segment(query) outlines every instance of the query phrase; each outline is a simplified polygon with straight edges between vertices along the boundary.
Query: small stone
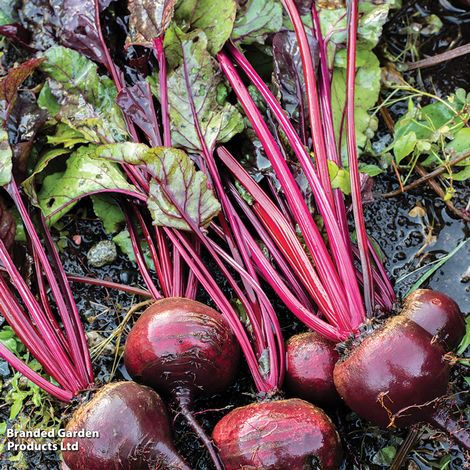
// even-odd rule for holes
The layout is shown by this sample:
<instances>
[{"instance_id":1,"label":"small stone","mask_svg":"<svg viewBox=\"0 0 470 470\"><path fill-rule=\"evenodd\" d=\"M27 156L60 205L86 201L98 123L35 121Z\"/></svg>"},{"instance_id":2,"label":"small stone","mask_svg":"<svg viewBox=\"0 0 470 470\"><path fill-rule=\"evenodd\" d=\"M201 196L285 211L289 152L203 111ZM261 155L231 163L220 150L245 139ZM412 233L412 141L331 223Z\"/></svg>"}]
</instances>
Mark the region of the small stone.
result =
<instances>
[{"instance_id":1,"label":"small stone","mask_svg":"<svg viewBox=\"0 0 470 470\"><path fill-rule=\"evenodd\" d=\"M410 210L408 214L410 217L417 218L424 218L426 215L426 210L420 205L418 204Z\"/></svg>"},{"instance_id":2,"label":"small stone","mask_svg":"<svg viewBox=\"0 0 470 470\"><path fill-rule=\"evenodd\" d=\"M96 331L87 331L86 334L88 344L90 348L100 347L101 351L100 354L107 356L111 356L115 354L116 350L114 344L108 343L104 345L106 338Z\"/></svg>"},{"instance_id":3,"label":"small stone","mask_svg":"<svg viewBox=\"0 0 470 470\"><path fill-rule=\"evenodd\" d=\"M462 275L461 278L461 282L464 283L468 283L470 280L470 266L468 266L466 270Z\"/></svg>"},{"instance_id":4,"label":"small stone","mask_svg":"<svg viewBox=\"0 0 470 470\"><path fill-rule=\"evenodd\" d=\"M117 257L117 251L115 243L113 241L105 240L99 242L92 246L87 255L88 264L93 267L99 268L109 264L113 263Z\"/></svg>"},{"instance_id":5,"label":"small stone","mask_svg":"<svg viewBox=\"0 0 470 470\"><path fill-rule=\"evenodd\" d=\"M10 369L7 362L3 360L0 360L0 377L7 377L12 374L11 373Z\"/></svg>"}]
</instances>

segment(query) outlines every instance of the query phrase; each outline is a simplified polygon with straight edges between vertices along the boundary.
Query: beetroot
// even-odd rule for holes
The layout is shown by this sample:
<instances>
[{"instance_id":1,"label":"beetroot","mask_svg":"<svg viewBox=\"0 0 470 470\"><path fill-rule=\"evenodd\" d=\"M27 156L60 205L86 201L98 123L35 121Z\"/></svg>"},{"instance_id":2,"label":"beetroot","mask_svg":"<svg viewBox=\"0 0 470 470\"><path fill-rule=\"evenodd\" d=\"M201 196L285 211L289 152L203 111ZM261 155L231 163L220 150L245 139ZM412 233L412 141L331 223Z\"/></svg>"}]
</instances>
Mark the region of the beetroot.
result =
<instances>
[{"instance_id":1,"label":"beetroot","mask_svg":"<svg viewBox=\"0 0 470 470\"><path fill-rule=\"evenodd\" d=\"M226 470L233 470L243 468L254 470L305 469L321 468L325 470L338 468L342 453L339 436L332 422L324 412L308 402L298 399L285 400L251 404L232 411L218 422L213 432L213 438L220 451Z\"/></svg>"},{"instance_id":2,"label":"beetroot","mask_svg":"<svg viewBox=\"0 0 470 470\"><path fill-rule=\"evenodd\" d=\"M63 459L70 470L107 470L117 468L121 470L145 470L152 469L190 470L174 448L171 438L170 424L165 406L158 394L149 388L132 382L119 382L106 385L88 402L76 410L66 429L67 434L82 431L98 432L100 437L66 437L63 441L63 449L78 442L79 450L63 450Z\"/></svg>"},{"instance_id":3,"label":"beetroot","mask_svg":"<svg viewBox=\"0 0 470 470\"><path fill-rule=\"evenodd\" d=\"M234 380L239 362L239 345L225 318L211 308L199 302L184 298L166 298L157 301L148 308L137 321L129 334L125 348L124 359L127 370L134 379L169 395L177 401L181 413L207 448L216 469L223 469L218 454L212 443L194 417L190 410L191 401L197 395L221 392Z\"/></svg>"},{"instance_id":4,"label":"beetroot","mask_svg":"<svg viewBox=\"0 0 470 470\"><path fill-rule=\"evenodd\" d=\"M129 334L125 348L124 359L127 370L133 378L162 392L172 395L189 395L210 394L222 391L233 381L237 370L239 357L239 346L225 319L212 308L193 300L182 298L166 298L153 303L140 317Z\"/></svg>"},{"instance_id":5,"label":"beetroot","mask_svg":"<svg viewBox=\"0 0 470 470\"><path fill-rule=\"evenodd\" d=\"M333 369L339 357L338 353L335 349L335 344L314 332L308 332L292 336L287 343L287 367L285 381L285 385L289 392L296 396L316 404L327 405L334 405L340 400L334 384L333 377Z\"/></svg>"},{"instance_id":6,"label":"beetroot","mask_svg":"<svg viewBox=\"0 0 470 470\"><path fill-rule=\"evenodd\" d=\"M360 345L354 348L347 357L336 364L334 371L334 381L340 395L352 410L375 424L383 427L409 425L428 419L434 410L428 403L446 394L449 378L449 368L443 357L445 353L440 344L432 341L432 336L413 321L400 315L389 319L383 326L365 338Z\"/></svg>"},{"instance_id":7,"label":"beetroot","mask_svg":"<svg viewBox=\"0 0 470 470\"><path fill-rule=\"evenodd\" d=\"M217 150L220 161L233 177L228 193L249 224L239 220L243 230L243 243L249 247L254 265L290 311L310 329L335 342L352 348L348 357L335 364L334 381L338 391L348 405L360 415L381 426L413 424L423 420L430 420L438 399L446 393L450 373L444 359L445 351L432 334L442 329L441 339L449 344L456 341L434 316L439 314L435 305L447 308L451 305L436 293L429 299L434 308L425 303L420 307L426 316L426 323L416 313L415 322L402 316L387 321L383 327L362 339L362 335L372 324L370 320L379 312L391 312L396 301L392 283L368 233L365 225L355 117L358 29L360 13L358 0L347 1L347 36L345 76L344 138L338 140L332 117L332 81L328 37L323 36L319 10L314 6L311 10L313 27L310 31L317 43L320 61L317 71L314 66L308 32L294 0L281 0L294 29L304 80L299 87L308 104L308 117L304 121L305 128L299 134L297 127L270 88L240 49L234 45L228 45L217 57L222 72L229 82L247 119L264 149L275 177L267 184L259 184L237 158L224 148ZM351 183L350 207L342 192L333 188L328 165L332 160L339 166L343 164L342 150L345 146ZM246 81L256 89L285 138L280 140L247 87ZM296 170L302 171L323 226L317 226L303 187L296 180ZM253 200L248 205L237 191L236 183L240 183ZM349 211L353 215L355 236L350 234ZM227 214L233 205L222 202ZM456 329L459 336L462 325L459 321ZM276 193L280 187L282 198Z\"/></svg>"},{"instance_id":8,"label":"beetroot","mask_svg":"<svg viewBox=\"0 0 470 470\"><path fill-rule=\"evenodd\" d=\"M408 296L405 300L403 311L400 313L418 324L432 335L437 337L441 342L446 350L451 350L456 348L465 334L465 321L457 303L443 293L427 289L418 289Z\"/></svg>"}]
</instances>

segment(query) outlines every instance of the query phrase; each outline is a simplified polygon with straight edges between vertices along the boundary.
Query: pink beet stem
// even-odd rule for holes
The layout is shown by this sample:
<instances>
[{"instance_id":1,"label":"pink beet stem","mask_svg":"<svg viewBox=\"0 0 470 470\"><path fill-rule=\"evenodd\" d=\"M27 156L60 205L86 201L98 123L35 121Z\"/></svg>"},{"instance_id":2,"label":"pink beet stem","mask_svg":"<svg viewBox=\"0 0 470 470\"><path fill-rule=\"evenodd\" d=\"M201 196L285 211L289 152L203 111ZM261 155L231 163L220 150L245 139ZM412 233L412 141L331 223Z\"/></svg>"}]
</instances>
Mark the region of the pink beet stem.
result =
<instances>
[{"instance_id":1,"label":"pink beet stem","mask_svg":"<svg viewBox=\"0 0 470 470\"><path fill-rule=\"evenodd\" d=\"M46 380L40 375L19 359L2 344L0 342L0 356L10 364L15 369L46 392L62 401L68 402L73 398L74 394L73 391L65 390L57 386Z\"/></svg>"},{"instance_id":2,"label":"pink beet stem","mask_svg":"<svg viewBox=\"0 0 470 470\"><path fill-rule=\"evenodd\" d=\"M311 160L299 138L281 107L251 66L241 54L231 46L230 51L238 63L243 65L243 69L264 97L287 136L304 170L313 192L327 229L333 253L343 253L338 268L343 278L343 282L338 278L338 274L316 225L311 216L287 164L281 154L260 114L230 61L224 54L219 54L219 63L245 108L246 112L263 143L264 148L288 199L292 211L301 229L306 243L314 260L324 287L327 292L331 302L335 305L335 311L342 328L351 330L348 312L361 312L363 308L359 291L352 266L344 260L349 256L336 220L336 216L324 192L315 170L311 165ZM348 289L344 289L344 285L348 285Z\"/></svg>"},{"instance_id":3,"label":"pink beet stem","mask_svg":"<svg viewBox=\"0 0 470 470\"><path fill-rule=\"evenodd\" d=\"M357 27L358 19L358 4L357 0L350 0L349 5L348 36L346 82L346 109L347 139L349 170L351 182L352 203L362 270L364 287L364 297L366 309L369 315L372 314L374 306L374 284L369 253L369 247L363 212L359 169L355 130L355 90L356 60ZM363 318L355 317L356 327L363 321Z\"/></svg>"}]
</instances>

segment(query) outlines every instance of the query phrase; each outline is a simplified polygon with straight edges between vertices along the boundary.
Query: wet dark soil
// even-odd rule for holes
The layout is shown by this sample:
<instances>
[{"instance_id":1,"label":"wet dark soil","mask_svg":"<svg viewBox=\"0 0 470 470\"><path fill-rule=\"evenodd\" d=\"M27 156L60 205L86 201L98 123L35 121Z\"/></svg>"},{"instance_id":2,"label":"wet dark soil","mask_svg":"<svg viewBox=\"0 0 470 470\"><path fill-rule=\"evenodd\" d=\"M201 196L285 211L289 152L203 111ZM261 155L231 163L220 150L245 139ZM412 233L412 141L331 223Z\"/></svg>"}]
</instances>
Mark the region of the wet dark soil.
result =
<instances>
[{"instance_id":1,"label":"wet dark soil","mask_svg":"<svg viewBox=\"0 0 470 470\"><path fill-rule=\"evenodd\" d=\"M376 200L367 206L366 214L370 230L379 243L387 260L386 267L395 280L408 274L407 278L396 284L397 292L403 295L425 270L409 275L418 268L443 256L469 235L466 224L449 214L444 204L429 191L422 188L393 200L380 199L380 194L396 186L393 177L383 177L373 187ZM329 411L339 430L346 450L346 458L342 466L344 470L354 468L388 468L387 452L392 452L390 448L398 449L408 434L406 430L385 431L372 427L354 414L343 408ZM111 266L99 269L88 268L85 255L94 242L107 238L98 221L86 218L68 217L61 234L67 238L67 247L62 250L63 261L68 272L107 279L118 279L124 283L141 285L140 278L134 266L123 255ZM73 290L87 330L97 332L104 338L116 328L128 307L137 300L126 294L74 283ZM426 427L419 429L419 437L406 460L406 468L432 469L438 463L450 457L449 469L463 469L464 456L457 446L450 444L445 436ZM198 401L195 405L198 419L209 432L217 421L232 408L250 403L256 399L255 391L247 370L241 370L237 381L225 394ZM469 284L464 275L469 267L470 251L468 245L437 271L425 285L446 292L458 301L463 311L470 312ZM176 444L195 469L201 470L210 469L206 455L176 410L170 405L175 415ZM24 452L30 463L30 469L59 469L57 457L50 453ZM95 365L97 383L105 383L110 380L114 356L112 351L100 356ZM286 337L304 329L288 313L283 306L279 305ZM426 216L420 219L410 217L409 211L419 203L426 210ZM464 368L454 370L455 389L460 391L464 387L461 374L465 373ZM426 237L426 231L429 226L433 227L436 242L422 250ZM112 380L128 378L124 368L120 366ZM0 459L1 468L10 470L18 467ZM8 410L0 408L0 422L7 418ZM468 199L470 192L460 188L459 194ZM78 246L71 240L76 235L80 235L81 242ZM73 410L57 404L67 416Z\"/></svg>"},{"instance_id":2,"label":"wet dark soil","mask_svg":"<svg viewBox=\"0 0 470 470\"><path fill-rule=\"evenodd\" d=\"M393 199L383 199L380 195L397 188L396 179L391 173L377 177L372 192L374 200L365 207L369 233L378 241L386 260L386 267L395 283L397 293L403 296L433 263L447 254L469 236L469 226L450 212L442 201L429 188L421 187ZM383 431L371 426L344 408L329 411L339 430L345 449L344 469L372 469L389 468L395 451L399 450L408 434L407 430ZM61 232L64 241L61 255L68 272L111 279L126 284L143 285L136 269L123 255L111 266L95 270L87 266L86 253L92 244L108 237L97 221L89 217L85 206L80 206L73 216L67 217ZM407 38L402 29L412 21L422 22L431 12L439 15L444 24L443 30L436 36L419 39L423 54L432 54L470 41L470 15L445 8L446 0L439 2L405 2L405 7L392 20L386 31L386 41L391 52L402 50ZM106 337L117 327L129 306L139 300L127 294L74 283L73 290L87 330ZM401 468L425 470L435 468L458 470L466 467L464 454L442 434L424 426L416 429L416 439ZM467 244L434 273L422 286L444 291L458 302L463 312L470 313L470 244ZM252 402L256 399L253 385L246 370L241 370L237 381L225 394L198 401L195 405L198 419L209 432L217 421L232 408ZM458 59L408 76L425 88L445 95L460 85L470 91L470 68L463 68ZM203 470L210 468L206 455L182 419L174 412L176 444L194 469ZM109 351L99 357L95 365L97 382L129 378L122 365L111 378L114 355ZM26 453L29 469L59 469L59 459L55 453ZM278 305L286 337L303 329L282 306ZM469 390L462 377L468 374L461 366L454 369L453 386L455 390ZM458 185L455 206L464 208L470 197L470 188ZM0 468L7 470L19 468L4 455L0 459ZM8 417L9 410L0 405L0 423ZM424 208L419 217L413 217L409 211L417 206ZM56 403L57 410L65 416L72 410ZM402 111L398 105L392 112L397 117ZM80 235L80 244L74 243L75 235ZM42 4L34 0L31 5ZM1 393L6 394L5 386Z\"/></svg>"}]
</instances>

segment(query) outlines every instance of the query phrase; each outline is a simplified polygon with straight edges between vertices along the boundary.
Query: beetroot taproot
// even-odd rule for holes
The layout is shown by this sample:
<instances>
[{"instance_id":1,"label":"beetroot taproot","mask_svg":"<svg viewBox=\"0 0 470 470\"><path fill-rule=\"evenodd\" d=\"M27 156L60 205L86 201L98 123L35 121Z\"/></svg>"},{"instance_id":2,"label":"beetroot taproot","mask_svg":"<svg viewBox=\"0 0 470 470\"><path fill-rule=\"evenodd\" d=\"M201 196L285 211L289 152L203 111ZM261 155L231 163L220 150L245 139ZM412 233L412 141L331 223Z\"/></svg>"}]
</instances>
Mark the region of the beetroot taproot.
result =
<instances>
[{"instance_id":1,"label":"beetroot taproot","mask_svg":"<svg viewBox=\"0 0 470 470\"><path fill-rule=\"evenodd\" d=\"M314 332L308 332L293 336L288 340L286 349L287 355L287 367L285 381L285 385L288 391L295 396L320 405L336 405L340 399L336 390L333 379L333 370L339 356L334 343Z\"/></svg>"},{"instance_id":2,"label":"beetroot taproot","mask_svg":"<svg viewBox=\"0 0 470 470\"><path fill-rule=\"evenodd\" d=\"M235 378L238 366L240 352L238 343L225 318L213 309L199 302L184 298L165 298L157 301L148 308L137 321L129 334L125 347L124 361L129 374L137 381L152 387L177 401L181 414L187 421L206 447L217 470L223 468L217 450L191 412L191 403L196 396L224 391Z\"/></svg>"},{"instance_id":3,"label":"beetroot taproot","mask_svg":"<svg viewBox=\"0 0 470 470\"><path fill-rule=\"evenodd\" d=\"M139 318L129 334L125 348L124 359L127 370L134 379L154 388L160 392L170 395L181 394L197 395L221 392L234 380L238 366L239 356L239 346L225 319L213 309L197 301L181 298L166 298L153 303Z\"/></svg>"},{"instance_id":4,"label":"beetroot taproot","mask_svg":"<svg viewBox=\"0 0 470 470\"><path fill-rule=\"evenodd\" d=\"M94 397L76 410L66 428L68 435L82 431L98 433L97 437L65 437L62 444L65 449L78 442L78 450L63 450L63 456L65 463L70 470L108 470L112 469L127 470L146 470L158 468L168 470L191 470L178 454L172 443L170 425L165 405L157 393L148 387L131 382L119 382L106 385L98 391Z\"/></svg>"},{"instance_id":5,"label":"beetroot taproot","mask_svg":"<svg viewBox=\"0 0 470 470\"><path fill-rule=\"evenodd\" d=\"M254 470L307 469L321 468L327 470L338 468L342 453L339 436L332 422L322 410L303 400L297 399L256 403L235 409L219 421L213 430L213 438L220 451L220 454L226 470L237 470L243 468Z\"/></svg>"},{"instance_id":6,"label":"beetroot taproot","mask_svg":"<svg viewBox=\"0 0 470 470\"><path fill-rule=\"evenodd\" d=\"M337 362L334 371L334 381L339 394L350 408L362 417L381 427L410 425L427 419L432 415L434 401L446 393L449 379L449 368L444 358L445 353L441 345L427 332L416 323L403 316L399 315L387 320L384 325L369 335L343 359Z\"/></svg>"},{"instance_id":7,"label":"beetroot taproot","mask_svg":"<svg viewBox=\"0 0 470 470\"><path fill-rule=\"evenodd\" d=\"M456 302L446 295L440 292L428 289L418 289L409 295L405 300L403 309L401 314L418 324L432 335L437 337L446 350L451 350L456 348L465 334L465 321L459 307Z\"/></svg>"}]
</instances>

